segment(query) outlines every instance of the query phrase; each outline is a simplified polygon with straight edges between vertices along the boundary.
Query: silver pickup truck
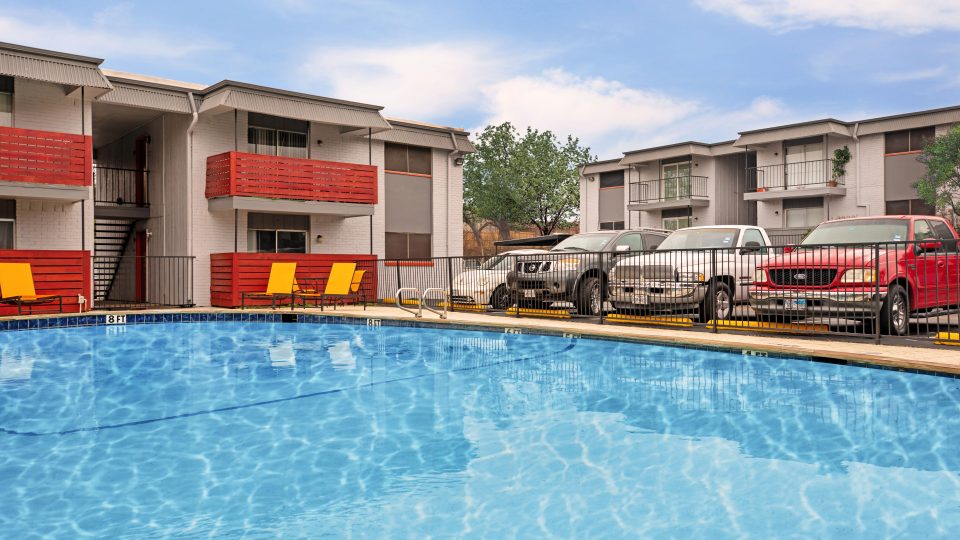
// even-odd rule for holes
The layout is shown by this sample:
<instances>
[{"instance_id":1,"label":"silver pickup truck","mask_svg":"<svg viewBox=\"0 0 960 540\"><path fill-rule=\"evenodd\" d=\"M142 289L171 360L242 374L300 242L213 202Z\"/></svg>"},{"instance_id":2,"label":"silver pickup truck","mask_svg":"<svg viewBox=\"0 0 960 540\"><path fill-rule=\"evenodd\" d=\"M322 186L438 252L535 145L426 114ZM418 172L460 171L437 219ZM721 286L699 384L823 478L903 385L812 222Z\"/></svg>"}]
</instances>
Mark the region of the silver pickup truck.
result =
<instances>
[{"instance_id":1,"label":"silver pickup truck","mask_svg":"<svg viewBox=\"0 0 960 540\"><path fill-rule=\"evenodd\" d=\"M770 241L766 232L760 227L732 225L685 228L672 233L652 252L619 260L609 275L609 299L619 313L696 313L702 322L714 319L729 319L733 314L735 304L748 302L748 289L754 278L755 269L766 261Z\"/></svg>"}]
</instances>

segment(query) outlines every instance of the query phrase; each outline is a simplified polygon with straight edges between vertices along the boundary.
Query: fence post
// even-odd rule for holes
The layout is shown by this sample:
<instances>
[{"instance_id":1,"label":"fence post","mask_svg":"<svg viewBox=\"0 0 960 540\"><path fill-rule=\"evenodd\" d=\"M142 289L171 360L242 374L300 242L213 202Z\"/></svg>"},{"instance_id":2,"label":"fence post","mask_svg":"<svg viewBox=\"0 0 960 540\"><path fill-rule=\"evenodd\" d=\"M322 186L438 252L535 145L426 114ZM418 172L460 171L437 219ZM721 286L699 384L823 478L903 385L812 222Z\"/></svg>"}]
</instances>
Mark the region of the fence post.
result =
<instances>
[{"instance_id":1,"label":"fence post","mask_svg":"<svg viewBox=\"0 0 960 540\"><path fill-rule=\"evenodd\" d=\"M875 297L875 303L876 307L875 312L874 328L875 336L875 343L880 345L881 339L881 329L880 318L882 306L882 302L880 300L880 278L879 274L880 266L880 245L877 243L874 247L874 263ZM907 314L908 320L909 325L909 314ZM896 246L893 247L896 251Z\"/></svg>"},{"instance_id":2,"label":"fence post","mask_svg":"<svg viewBox=\"0 0 960 540\"><path fill-rule=\"evenodd\" d=\"M403 286L401 280L401 265L399 264L399 260L396 260L395 263L397 282L397 293ZM395 299L399 301L399 298ZM395 294L399 296L396 292Z\"/></svg>"},{"instance_id":3,"label":"fence post","mask_svg":"<svg viewBox=\"0 0 960 540\"><path fill-rule=\"evenodd\" d=\"M449 305L448 308L452 313L454 304L453 299L454 294L453 285L452 257L447 256L447 260L448 280L449 290L448 301Z\"/></svg>"},{"instance_id":4,"label":"fence post","mask_svg":"<svg viewBox=\"0 0 960 540\"><path fill-rule=\"evenodd\" d=\"M709 316L713 323L713 333L718 333L718 323L716 314L717 308L716 304L717 300L716 291L717 261L716 262L717 247L710 250L711 276L708 293L710 296L710 301L703 303L705 307L709 306L713 312Z\"/></svg>"},{"instance_id":5,"label":"fence post","mask_svg":"<svg viewBox=\"0 0 960 540\"><path fill-rule=\"evenodd\" d=\"M613 262L611 259L610 269L604 263L604 257L605 253L601 252L600 255L600 291L599 295L600 297L599 304L600 302L599 313L599 324L604 324L604 312L605 298L607 290L607 285L605 282L605 276L609 276L609 271L612 270ZM607 255L613 260L613 252Z\"/></svg>"}]
</instances>

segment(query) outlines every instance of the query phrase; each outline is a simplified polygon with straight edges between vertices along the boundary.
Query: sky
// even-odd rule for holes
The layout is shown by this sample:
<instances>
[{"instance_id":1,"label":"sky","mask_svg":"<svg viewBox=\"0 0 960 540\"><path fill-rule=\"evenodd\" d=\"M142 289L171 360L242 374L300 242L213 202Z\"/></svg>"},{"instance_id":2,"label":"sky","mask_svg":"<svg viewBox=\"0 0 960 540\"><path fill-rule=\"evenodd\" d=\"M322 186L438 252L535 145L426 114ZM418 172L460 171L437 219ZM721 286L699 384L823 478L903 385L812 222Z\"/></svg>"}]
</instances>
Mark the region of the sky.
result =
<instances>
[{"instance_id":1,"label":"sky","mask_svg":"<svg viewBox=\"0 0 960 540\"><path fill-rule=\"evenodd\" d=\"M689 140L716 142L735 138L738 131L828 117L853 120L960 104L960 0L758 0L566 1L494 0L470 1L301 0L161 2L0 0L0 41L105 58L103 67L200 83L229 79L385 106L384 115L478 130L503 121L580 138L601 159L618 157L625 151Z\"/></svg>"}]
</instances>

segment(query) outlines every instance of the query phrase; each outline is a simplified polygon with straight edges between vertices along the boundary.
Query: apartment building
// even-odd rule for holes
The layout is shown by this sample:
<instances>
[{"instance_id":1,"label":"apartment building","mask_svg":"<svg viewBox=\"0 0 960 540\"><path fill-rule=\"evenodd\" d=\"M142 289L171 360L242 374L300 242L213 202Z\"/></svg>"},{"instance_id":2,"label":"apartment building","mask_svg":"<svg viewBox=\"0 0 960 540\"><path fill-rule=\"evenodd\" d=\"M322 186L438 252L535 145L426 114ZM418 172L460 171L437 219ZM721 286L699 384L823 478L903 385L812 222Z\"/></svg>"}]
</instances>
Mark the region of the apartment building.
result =
<instances>
[{"instance_id":1,"label":"apartment building","mask_svg":"<svg viewBox=\"0 0 960 540\"><path fill-rule=\"evenodd\" d=\"M710 144L692 142L625 152L621 158L586 164L581 170L581 231L649 226L671 229L701 225L726 224L755 224L766 228L776 238L793 239L825 220L856 216L936 212L920 200L913 185L925 170L917 158L925 143L960 122L960 106L854 121L827 119L741 132L736 140ZM849 152L849 162L835 166L838 153Z\"/></svg>"},{"instance_id":2,"label":"apartment building","mask_svg":"<svg viewBox=\"0 0 960 540\"><path fill-rule=\"evenodd\" d=\"M102 59L0 43L0 260L32 262L39 288L69 294L71 309L88 309L93 305L238 305L241 292L264 284L244 283L244 276L263 271L274 260L295 260L306 269L340 258L352 260L396 259L401 266L407 260L462 255L462 157L475 149L462 129L385 117L380 106L225 80L209 86L101 69Z\"/></svg>"}]
</instances>

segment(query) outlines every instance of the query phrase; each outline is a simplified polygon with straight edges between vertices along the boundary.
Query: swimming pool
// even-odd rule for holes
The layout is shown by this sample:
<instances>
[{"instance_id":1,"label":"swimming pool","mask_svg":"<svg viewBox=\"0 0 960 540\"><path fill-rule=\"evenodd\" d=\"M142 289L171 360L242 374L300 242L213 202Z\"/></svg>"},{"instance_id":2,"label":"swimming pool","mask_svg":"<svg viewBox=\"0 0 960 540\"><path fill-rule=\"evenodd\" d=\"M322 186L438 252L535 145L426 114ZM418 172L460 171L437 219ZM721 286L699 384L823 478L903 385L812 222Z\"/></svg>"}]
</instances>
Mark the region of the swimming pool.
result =
<instances>
[{"instance_id":1,"label":"swimming pool","mask_svg":"<svg viewBox=\"0 0 960 540\"><path fill-rule=\"evenodd\" d=\"M958 379L802 361L609 341L443 329L242 322L205 322L47 329L0 333L0 537L210 537L522 537L816 537L872 538L888 536L948 537L960 530L960 383Z\"/></svg>"}]
</instances>

